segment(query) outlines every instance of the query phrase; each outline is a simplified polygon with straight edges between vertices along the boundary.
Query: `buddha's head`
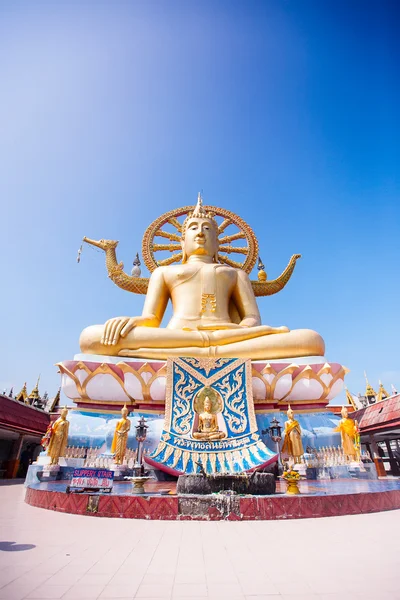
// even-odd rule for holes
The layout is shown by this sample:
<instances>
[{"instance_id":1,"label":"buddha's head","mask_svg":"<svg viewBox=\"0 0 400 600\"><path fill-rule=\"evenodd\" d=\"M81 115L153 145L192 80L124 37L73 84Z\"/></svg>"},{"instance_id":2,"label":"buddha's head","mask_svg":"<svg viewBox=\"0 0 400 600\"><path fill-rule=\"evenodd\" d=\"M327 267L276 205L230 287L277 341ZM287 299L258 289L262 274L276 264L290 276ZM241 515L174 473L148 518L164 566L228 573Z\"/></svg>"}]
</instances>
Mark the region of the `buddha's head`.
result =
<instances>
[{"instance_id":1,"label":"buddha's head","mask_svg":"<svg viewBox=\"0 0 400 600\"><path fill-rule=\"evenodd\" d=\"M212 411L211 410L212 405L211 400L208 395L207 397L206 395L204 402L204 411L208 413Z\"/></svg>"},{"instance_id":2,"label":"buddha's head","mask_svg":"<svg viewBox=\"0 0 400 600\"><path fill-rule=\"evenodd\" d=\"M181 241L183 256L182 262L185 263L191 255L204 256L208 256L218 263L218 251L219 247L218 238L218 226L212 214L205 211L202 204L202 200L199 193L197 205L192 213L189 213L183 224L182 231L182 241Z\"/></svg>"},{"instance_id":3,"label":"buddha's head","mask_svg":"<svg viewBox=\"0 0 400 600\"><path fill-rule=\"evenodd\" d=\"M291 409L290 405L288 406L287 415L289 419L293 419L294 413L295 412Z\"/></svg>"},{"instance_id":4,"label":"buddha's head","mask_svg":"<svg viewBox=\"0 0 400 600\"><path fill-rule=\"evenodd\" d=\"M61 414L61 418L65 420L68 414L68 409L66 406L62 409Z\"/></svg>"},{"instance_id":5,"label":"buddha's head","mask_svg":"<svg viewBox=\"0 0 400 600\"><path fill-rule=\"evenodd\" d=\"M121 410L121 414L123 418L127 418L128 414L128 410L125 404L124 406Z\"/></svg>"},{"instance_id":6,"label":"buddha's head","mask_svg":"<svg viewBox=\"0 0 400 600\"><path fill-rule=\"evenodd\" d=\"M348 410L346 406L343 406L341 410L341 416L344 418L348 418Z\"/></svg>"}]
</instances>

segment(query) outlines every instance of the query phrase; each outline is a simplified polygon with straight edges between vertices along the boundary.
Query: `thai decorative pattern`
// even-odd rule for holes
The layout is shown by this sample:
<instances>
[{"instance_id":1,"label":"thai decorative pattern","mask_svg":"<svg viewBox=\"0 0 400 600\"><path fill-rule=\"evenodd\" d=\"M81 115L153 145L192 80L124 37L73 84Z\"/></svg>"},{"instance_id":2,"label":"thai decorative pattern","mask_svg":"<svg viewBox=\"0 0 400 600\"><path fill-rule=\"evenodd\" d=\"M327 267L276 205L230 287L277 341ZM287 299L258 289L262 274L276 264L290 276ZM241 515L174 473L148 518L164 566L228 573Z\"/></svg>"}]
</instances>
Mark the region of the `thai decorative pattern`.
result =
<instances>
[{"instance_id":1,"label":"thai decorative pattern","mask_svg":"<svg viewBox=\"0 0 400 600\"><path fill-rule=\"evenodd\" d=\"M155 405L155 409L162 410L166 395L166 361L149 361L137 359L112 360L107 358L107 362L99 362L106 357L100 357L98 362L89 361L85 359L57 363L62 376L62 388L65 395L80 405L100 405L105 409L119 409L125 404ZM255 406L271 408L285 407L288 403L299 407L312 405L321 408L340 393L344 386L344 376L349 370L337 363L319 363L299 364L295 362L280 362L252 361L251 366L251 377L253 397ZM207 378L216 362L211 358L185 358L186 364L190 366L199 365ZM235 407L241 402L237 396L232 397L233 406L230 415L233 428L240 426L234 421ZM217 358L219 370L233 359ZM221 380L220 389L225 384Z\"/></svg>"},{"instance_id":2,"label":"thai decorative pattern","mask_svg":"<svg viewBox=\"0 0 400 600\"><path fill-rule=\"evenodd\" d=\"M155 451L146 460L163 470L176 473L195 473L203 469L206 473L247 471L275 460L275 455L265 446L257 432L257 425L254 411L251 381L251 361L240 359L217 359L204 365L203 361L190 358L168 359L167 368L167 389L164 426L160 441ZM219 423L208 433L199 433L197 426L203 415ZM209 405L208 412L201 413L207 401Z\"/></svg>"}]
</instances>

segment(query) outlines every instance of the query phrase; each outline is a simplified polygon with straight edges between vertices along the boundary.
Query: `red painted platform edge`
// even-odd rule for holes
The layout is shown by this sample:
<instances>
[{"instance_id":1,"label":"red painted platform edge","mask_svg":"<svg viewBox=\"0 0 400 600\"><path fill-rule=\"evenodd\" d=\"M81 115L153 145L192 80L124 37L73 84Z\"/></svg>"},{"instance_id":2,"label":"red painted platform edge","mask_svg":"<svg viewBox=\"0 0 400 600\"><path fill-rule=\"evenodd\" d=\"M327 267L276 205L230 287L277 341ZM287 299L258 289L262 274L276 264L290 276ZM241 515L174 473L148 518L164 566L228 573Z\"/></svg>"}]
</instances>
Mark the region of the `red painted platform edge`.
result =
<instances>
[{"instance_id":1,"label":"red painted platform edge","mask_svg":"<svg viewBox=\"0 0 400 600\"><path fill-rule=\"evenodd\" d=\"M400 509L400 490L391 490L383 492L370 492L354 494L310 496L247 496L239 498L240 514L232 514L225 516L211 502L207 512L202 515L191 516L179 514L179 496L131 496L103 495L99 497L98 511L94 513L86 511L90 494L73 494L35 489L27 487L25 502L32 506L67 513L93 516L158 520L278 520L363 514Z\"/></svg>"}]
</instances>

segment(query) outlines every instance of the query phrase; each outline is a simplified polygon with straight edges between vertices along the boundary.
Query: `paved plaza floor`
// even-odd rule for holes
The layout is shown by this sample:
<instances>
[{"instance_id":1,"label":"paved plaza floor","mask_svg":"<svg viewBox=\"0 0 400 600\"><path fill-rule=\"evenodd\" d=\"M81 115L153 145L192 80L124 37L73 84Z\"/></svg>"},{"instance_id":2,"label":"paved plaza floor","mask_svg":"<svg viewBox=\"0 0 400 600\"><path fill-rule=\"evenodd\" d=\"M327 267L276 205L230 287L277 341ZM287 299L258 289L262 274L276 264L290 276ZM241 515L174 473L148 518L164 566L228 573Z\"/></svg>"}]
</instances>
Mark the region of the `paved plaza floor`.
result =
<instances>
[{"instance_id":1,"label":"paved plaza floor","mask_svg":"<svg viewBox=\"0 0 400 600\"><path fill-rule=\"evenodd\" d=\"M365 515L282 521L233 522L165 521L148 521L104 518L64 514L32 507L24 503L25 490L22 484L0 486L0 598L9 600L36 599L154 599L305 600L347 600L361 598L368 600L400 600L400 510Z\"/></svg>"}]
</instances>

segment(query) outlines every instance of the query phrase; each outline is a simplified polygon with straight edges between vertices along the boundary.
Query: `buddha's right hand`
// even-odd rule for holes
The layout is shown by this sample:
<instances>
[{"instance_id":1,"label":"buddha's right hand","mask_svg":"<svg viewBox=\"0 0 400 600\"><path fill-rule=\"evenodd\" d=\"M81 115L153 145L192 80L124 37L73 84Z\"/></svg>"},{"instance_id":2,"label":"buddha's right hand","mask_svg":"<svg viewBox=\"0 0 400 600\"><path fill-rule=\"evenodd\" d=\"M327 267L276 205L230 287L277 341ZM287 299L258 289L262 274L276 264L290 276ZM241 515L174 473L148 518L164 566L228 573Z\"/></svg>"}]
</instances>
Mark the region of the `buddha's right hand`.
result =
<instances>
[{"instance_id":1,"label":"buddha's right hand","mask_svg":"<svg viewBox=\"0 0 400 600\"><path fill-rule=\"evenodd\" d=\"M103 335L101 339L101 344L106 345L116 345L121 337L125 337L133 328L140 325L145 326L149 326L149 318L141 316L142 317L118 317L110 319L105 323Z\"/></svg>"}]
</instances>

